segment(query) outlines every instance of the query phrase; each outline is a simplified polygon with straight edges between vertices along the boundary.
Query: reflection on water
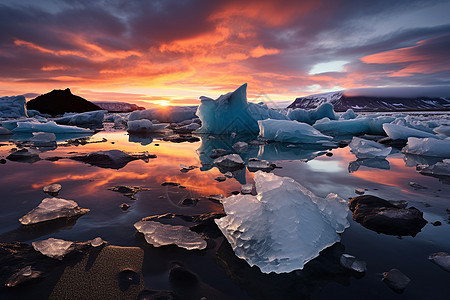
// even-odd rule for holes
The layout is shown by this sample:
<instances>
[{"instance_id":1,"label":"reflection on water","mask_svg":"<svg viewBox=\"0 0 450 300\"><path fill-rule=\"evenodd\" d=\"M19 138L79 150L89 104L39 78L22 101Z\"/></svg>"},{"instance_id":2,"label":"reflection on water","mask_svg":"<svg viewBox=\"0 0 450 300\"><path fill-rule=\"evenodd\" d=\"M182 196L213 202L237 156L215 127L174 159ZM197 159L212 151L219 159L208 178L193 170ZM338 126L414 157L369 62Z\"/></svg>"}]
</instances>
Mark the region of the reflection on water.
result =
<instances>
[{"instance_id":1,"label":"reflection on water","mask_svg":"<svg viewBox=\"0 0 450 300\"><path fill-rule=\"evenodd\" d=\"M201 136L201 141L193 143L172 143L164 141L157 135L129 135L125 132L112 130L95 133L89 140L72 143L59 142L57 149L40 152L41 160L31 164L8 161L1 165L0 190L0 243L15 240L26 242L52 237L70 240L85 241L99 236L115 245L144 247L148 264L144 267L145 284L154 289L169 289L166 278L170 263L177 259L197 274L205 284L219 290L230 298L266 297L324 297L345 292L352 295L356 291L373 291L379 288L376 274L387 270L376 267L408 269L412 260L424 261L420 270L411 270L408 275L412 277L420 272L432 278L427 291L431 298L439 299L443 291L441 270L425 260L428 252L450 251L450 234L445 209L450 206L450 186L442 184L437 178L422 175L415 170L415 164L434 163L435 159L393 153L385 159L358 159L346 148L331 149L275 143L258 145L256 136L225 137L221 136ZM277 175L291 177L320 196L335 192L345 199L356 196L354 188L366 188L368 193L387 199L408 201L422 211L428 221L441 221L444 225L436 227L429 224L414 238L409 237L401 240L372 233L350 219L352 225L342 236L342 244L324 256L307 264L308 269L283 275L263 274L257 269L236 258L222 238L211 242L214 246L203 252L195 253L175 248L156 248L142 244L142 238L137 237L133 224L144 217L157 214L172 213L187 215L222 211L221 205L201 197L216 194L228 195L241 189L241 184L253 181L253 174L244 168L233 173L234 177L220 183L213 179L223 175L213 164L213 149L223 149L231 153L237 153L247 162L251 157L267 160L283 167L272 171ZM82 207L92 210L76 220L49 223L27 229L21 226L18 219L39 204L46 196L42 191L43 186L59 182L63 187L58 197L74 200ZM155 159L131 161L118 170L89 165L65 158L105 150L119 150L129 153L147 152L156 155ZM334 254L342 252L345 245L345 251L368 261L369 273L361 279L356 279L340 269ZM118 185L142 186L150 189L136 193L136 201L108 189ZM424 295L424 285L415 280L399 298L413 299ZM6 158L15 144L2 141L0 158ZM232 147L238 140L250 143L247 151L240 153ZM195 206L183 206L179 203L185 198L201 198ZM392 296L391 291L385 290L367 297L373 299ZM194 225L180 218L164 221L173 224ZM416 191L408 184L413 181L428 188ZM180 172L180 164L199 167L186 172ZM162 186L162 182L177 182L183 187ZM413 256L404 257L405 249L415 249ZM120 208L122 202L131 205L126 212ZM388 251L392 257L380 256L381 251ZM58 160L45 160L52 157L62 157ZM323 155L331 150L333 157ZM158 263L158 270L152 268ZM19 137L22 142L27 137Z\"/></svg>"}]
</instances>

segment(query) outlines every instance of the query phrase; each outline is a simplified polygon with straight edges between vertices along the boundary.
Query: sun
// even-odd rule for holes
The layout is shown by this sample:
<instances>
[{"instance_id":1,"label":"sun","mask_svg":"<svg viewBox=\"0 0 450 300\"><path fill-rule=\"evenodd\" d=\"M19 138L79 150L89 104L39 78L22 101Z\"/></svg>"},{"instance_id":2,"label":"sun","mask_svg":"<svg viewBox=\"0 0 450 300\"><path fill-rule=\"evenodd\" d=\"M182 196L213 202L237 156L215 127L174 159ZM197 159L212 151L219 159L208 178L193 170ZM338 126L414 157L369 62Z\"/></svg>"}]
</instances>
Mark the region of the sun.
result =
<instances>
[{"instance_id":1,"label":"sun","mask_svg":"<svg viewBox=\"0 0 450 300\"><path fill-rule=\"evenodd\" d=\"M166 100L159 100L157 104L161 106L168 106L170 105L170 101Z\"/></svg>"}]
</instances>

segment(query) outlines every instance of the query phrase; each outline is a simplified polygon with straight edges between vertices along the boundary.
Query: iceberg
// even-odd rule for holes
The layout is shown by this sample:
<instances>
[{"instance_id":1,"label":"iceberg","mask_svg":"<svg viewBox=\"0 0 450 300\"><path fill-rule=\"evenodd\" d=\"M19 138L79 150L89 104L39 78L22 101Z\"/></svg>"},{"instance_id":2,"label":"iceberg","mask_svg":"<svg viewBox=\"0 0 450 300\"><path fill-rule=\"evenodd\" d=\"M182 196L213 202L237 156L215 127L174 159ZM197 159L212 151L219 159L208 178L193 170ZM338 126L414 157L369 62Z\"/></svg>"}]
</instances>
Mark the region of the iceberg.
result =
<instances>
[{"instance_id":1,"label":"iceberg","mask_svg":"<svg viewBox=\"0 0 450 300\"><path fill-rule=\"evenodd\" d=\"M444 177L450 177L450 159L445 159L441 162L438 162L430 166L428 165L418 165L416 166L416 170L420 172L421 174L429 176Z\"/></svg>"},{"instance_id":2,"label":"iceberg","mask_svg":"<svg viewBox=\"0 0 450 300\"><path fill-rule=\"evenodd\" d=\"M82 113L74 114L66 114L62 117L54 120L56 123L66 125L77 125L98 124L102 124L106 113L107 113L107 110L98 110L96 111L91 111Z\"/></svg>"},{"instance_id":3,"label":"iceberg","mask_svg":"<svg viewBox=\"0 0 450 300\"><path fill-rule=\"evenodd\" d=\"M384 134L382 126L384 123L388 123L392 122L395 118L391 117L375 116L368 116L368 117L352 119L344 120L346 119L335 120L331 120L328 118L321 119L314 123L313 127L322 132L327 134L334 135L351 135L374 134Z\"/></svg>"},{"instance_id":4,"label":"iceberg","mask_svg":"<svg viewBox=\"0 0 450 300\"><path fill-rule=\"evenodd\" d=\"M24 96L22 95L18 95L20 96L10 96L0 97L0 117L5 118L11 118L28 117L26 107L26 101Z\"/></svg>"},{"instance_id":5,"label":"iceberg","mask_svg":"<svg viewBox=\"0 0 450 300\"><path fill-rule=\"evenodd\" d=\"M437 157L450 158L450 138L442 139L444 140L433 138L423 138L409 137L407 144L402 150L403 153L411 154L429 156Z\"/></svg>"},{"instance_id":6,"label":"iceberg","mask_svg":"<svg viewBox=\"0 0 450 300\"><path fill-rule=\"evenodd\" d=\"M303 268L306 263L319 255L319 252L340 240L339 233L343 232L349 225L347 218L348 208L346 201L335 194L330 194L324 199L319 197L289 177L280 177L273 174L258 171L254 177L257 196L247 195L234 195L223 199L223 205L227 216L214 220L229 242L238 257L245 260L250 266L257 265L263 273L284 273Z\"/></svg>"},{"instance_id":7,"label":"iceberg","mask_svg":"<svg viewBox=\"0 0 450 300\"><path fill-rule=\"evenodd\" d=\"M329 103L324 103L315 109L311 110L299 109L301 108L295 109L289 109L287 113L288 118L300 122L307 123L312 125L318 120L322 119L326 117L332 120L338 120L333 109L333 105Z\"/></svg>"},{"instance_id":8,"label":"iceberg","mask_svg":"<svg viewBox=\"0 0 450 300\"><path fill-rule=\"evenodd\" d=\"M126 131L133 133L141 133L154 132L158 132L164 130L167 126L167 124L154 124L149 120L145 119L141 119L141 120L128 121L128 130Z\"/></svg>"},{"instance_id":9,"label":"iceberg","mask_svg":"<svg viewBox=\"0 0 450 300\"><path fill-rule=\"evenodd\" d=\"M195 115L197 108L196 106L169 106L165 107L155 108L150 109L135 111L130 114L128 121L132 121L144 119L151 120L157 120L164 123L178 123L187 120L192 119L197 117Z\"/></svg>"},{"instance_id":10,"label":"iceberg","mask_svg":"<svg viewBox=\"0 0 450 300\"><path fill-rule=\"evenodd\" d=\"M48 239L39 241L31 242L34 249L44 255L55 259L62 260L64 256L74 250L73 242L60 239L50 238Z\"/></svg>"},{"instance_id":11,"label":"iceberg","mask_svg":"<svg viewBox=\"0 0 450 300\"><path fill-rule=\"evenodd\" d=\"M376 157L383 158L390 154L392 149L391 147L385 147L385 146L373 141L362 139L354 136L349 146L357 158L374 158Z\"/></svg>"},{"instance_id":12,"label":"iceberg","mask_svg":"<svg viewBox=\"0 0 450 300\"><path fill-rule=\"evenodd\" d=\"M442 135L449 136L450 136L450 126L446 125L442 125L438 127L433 129L434 132Z\"/></svg>"},{"instance_id":13,"label":"iceberg","mask_svg":"<svg viewBox=\"0 0 450 300\"><path fill-rule=\"evenodd\" d=\"M252 103L248 103L246 94L247 84L244 84L234 91L221 96L215 100L204 96L200 97L201 103L196 112L202 123L202 127L197 130L198 133L223 134L240 133L252 133L256 134L259 130L257 120L272 119L288 120L288 117L274 110L270 109L263 105Z\"/></svg>"},{"instance_id":14,"label":"iceberg","mask_svg":"<svg viewBox=\"0 0 450 300\"><path fill-rule=\"evenodd\" d=\"M386 133L391 139L395 140L399 139L403 140L407 140L409 137L424 138L432 137L433 138L439 138L439 136L437 135L420 130L400 125L394 124L383 124L383 128Z\"/></svg>"},{"instance_id":15,"label":"iceberg","mask_svg":"<svg viewBox=\"0 0 450 300\"><path fill-rule=\"evenodd\" d=\"M355 161L353 161L349 162L348 168L348 172L351 173L356 172L360 167L361 166L365 166L371 168L381 169L388 170L390 169L390 166L389 161L381 157L375 157L373 158L359 158Z\"/></svg>"},{"instance_id":16,"label":"iceberg","mask_svg":"<svg viewBox=\"0 0 450 300\"><path fill-rule=\"evenodd\" d=\"M245 164L241 157L237 154L231 154L223 156L222 156L214 160L214 164L223 170L235 170L243 168Z\"/></svg>"},{"instance_id":17,"label":"iceberg","mask_svg":"<svg viewBox=\"0 0 450 300\"><path fill-rule=\"evenodd\" d=\"M349 108L350 109L346 109L348 110L340 116L340 119L348 120L350 119L354 119L358 116L357 115L354 111L353 109Z\"/></svg>"},{"instance_id":18,"label":"iceberg","mask_svg":"<svg viewBox=\"0 0 450 300\"><path fill-rule=\"evenodd\" d=\"M287 120L278 120L268 119L258 121L259 126L260 130L260 135L266 139L278 142L291 143L304 143L311 144L331 141L332 137L324 135L319 131L308 124L295 121Z\"/></svg>"},{"instance_id":19,"label":"iceberg","mask_svg":"<svg viewBox=\"0 0 450 300\"><path fill-rule=\"evenodd\" d=\"M44 132L49 132L57 134L62 133L92 133L93 131L91 130L74 126L60 125L56 124L53 120L45 123L42 123L33 121L31 122L18 122L16 127L12 131L16 133L21 133Z\"/></svg>"},{"instance_id":20,"label":"iceberg","mask_svg":"<svg viewBox=\"0 0 450 300\"><path fill-rule=\"evenodd\" d=\"M173 244L185 249L190 250L198 249L199 250L205 249L207 245L206 241L198 234L192 231L188 227L182 226L176 226L163 224L158 222L141 220L133 225L140 233L144 234L145 240L150 244L156 247Z\"/></svg>"},{"instance_id":21,"label":"iceberg","mask_svg":"<svg viewBox=\"0 0 450 300\"><path fill-rule=\"evenodd\" d=\"M45 198L38 206L19 219L22 225L30 225L42 222L56 219L61 218L68 218L82 215L90 211L89 209L80 208L75 201L58 198Z\"/></svg>"}]
</instances>

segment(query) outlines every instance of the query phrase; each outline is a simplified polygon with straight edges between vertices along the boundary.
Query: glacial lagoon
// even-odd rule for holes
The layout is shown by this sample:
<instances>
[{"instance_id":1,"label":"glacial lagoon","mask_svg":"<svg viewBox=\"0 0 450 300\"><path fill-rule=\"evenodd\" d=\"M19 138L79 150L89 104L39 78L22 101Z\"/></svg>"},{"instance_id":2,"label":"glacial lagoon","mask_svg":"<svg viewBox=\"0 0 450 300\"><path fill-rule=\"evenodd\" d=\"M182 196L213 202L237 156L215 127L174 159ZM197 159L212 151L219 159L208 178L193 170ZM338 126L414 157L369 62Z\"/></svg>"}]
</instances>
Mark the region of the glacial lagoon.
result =
<instances>
[{"instance_id":1,"label":"glacial lagoon","mask_svg":"<svg viewBox=\"0 0 450 300\"><path fill-rule=\"evenodd\" d=\"M416 164L433 164L440 159L403 154L399 149L394 149L386 158L357 159L348 147L333 148L275 143L251 145L241 153L231 147L237 142L255 140L256 136L224 136L198 135L199 141L175 143L162 140L166 133L156 134L131 135L122 129L116 129L107 123L95 133L68 144L63 136L57 147L40 149L39 160L25 162L8 160L1 165L0 190L0 243L17 241L29 244L35 241L51 238L83 242L99 237L115 246L142 248L144 254L137 266L142 277L136 290L171 290L181 299L317 299L444 299L449 295L448 273L429 260L428 256L437 252L450 252L450 229L449 225L450 189L448 178L425 176L416 171ZM222 204L210 195L221 194L226 197L240 191L242 184L253 183L254 173L245 168L232 172L233 177L221 182L215 179L224 175L213 163L212 149L223 149L239 154L246 163L249 158L265 159L276 165L271 173L292 178L319 197L334 193L346 200L358 196L354 189L363 189L365 195L373 195L388 200L407 200L409 205L421 210L428 223L414 236L397 236L377 233L364 227L353 220L351 210L347 216L350 226L341 235L341 241L322 251L320 255L306 264L303 269L281 274L266 274L236 256L227 240L219 233L207 238L207 247L203 250L187 250L174 246L152 247L133 225L142 218L169 213L184 216L223 212ZM74 219L31 227L22 226L18 220L47 197L41 188L52 183L63 185L58 197L76 201L80 207L91 209L86 214ZM39 295L43 299L57 297L65 272L11 289L1 288L1 298L16 299ZM111 168L69 159L73 156L107 150L119 150L129 153L148 153L151 157L130 161L122 167ZM400 270L412 280L402 293L396 293L381 281L382 274L394 268ZM355 273L340 266L339 259L344 252L350 254L367 263L367 270L364 274ZM5 158L28 137L17 135L16 144L7 137L0 142L0 158ZM134 198L109 189L116 186L136 186L144 188L135 193ZM158 219L162 224L193 226L194 222L182 217ZM192 280L176 280L171 272L175 266L183 266ZM196 167L182 173L180 165ZM120 207L124 203L130 206L125 210Z\"/></svg>"}]
</instances>

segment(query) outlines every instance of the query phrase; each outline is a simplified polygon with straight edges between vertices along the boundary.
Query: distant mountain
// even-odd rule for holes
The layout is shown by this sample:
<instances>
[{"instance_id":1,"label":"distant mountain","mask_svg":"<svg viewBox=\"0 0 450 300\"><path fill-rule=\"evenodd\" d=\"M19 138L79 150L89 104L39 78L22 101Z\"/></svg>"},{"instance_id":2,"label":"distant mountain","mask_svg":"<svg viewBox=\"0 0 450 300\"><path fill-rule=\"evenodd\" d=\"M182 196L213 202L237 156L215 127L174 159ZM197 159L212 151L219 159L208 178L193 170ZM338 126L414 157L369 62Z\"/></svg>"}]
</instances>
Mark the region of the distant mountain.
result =
<instances>
[{"instance_id":1,"label":"distant mountain","mask_svg":"<svg viewBox=\"0 0 450 300\"><path fill-rule=\"evenodd\" d=\"M145 110L145 108L134 104L123 102L103 101L96 101L92 103L94 103L102 109L104 110L108 110L110 112L130 112L138 110Z\"/></svg>"},{"instance_id":2,"label":"distant mountain","mask_svg":"<svg viewBox=\"0 0 450 300\"><path fill-rule=\"evenodd\" d=\"M450 110L450 97L424 96L402 96L401 93L393 93L393 96L383 95L374 95L374 93L359 93L343 91L332 92L312 95L297 98L288 108L314 109L324 103L332 103L335 111L345 111L352 108L355 111L366 111L370 112L381 111L410 111L433 110Z\"/></svg>"},{"instance_id":3,"label":"distant mountain","mask_svg":"<svg viewBox=\"0 0 450 300\"><path fill-rule=\"evenodd\" d=\"M68 112L74 112L78 113L90 111L101 110L101 108L93 103L79 96L72 94L69 88L63 90L54 90L48 93L39 96L27 102L27 110L36 110L40 112L40 113L49 114L53 116L57 115L61 115Z\"/></svg>"}]
</instances>

